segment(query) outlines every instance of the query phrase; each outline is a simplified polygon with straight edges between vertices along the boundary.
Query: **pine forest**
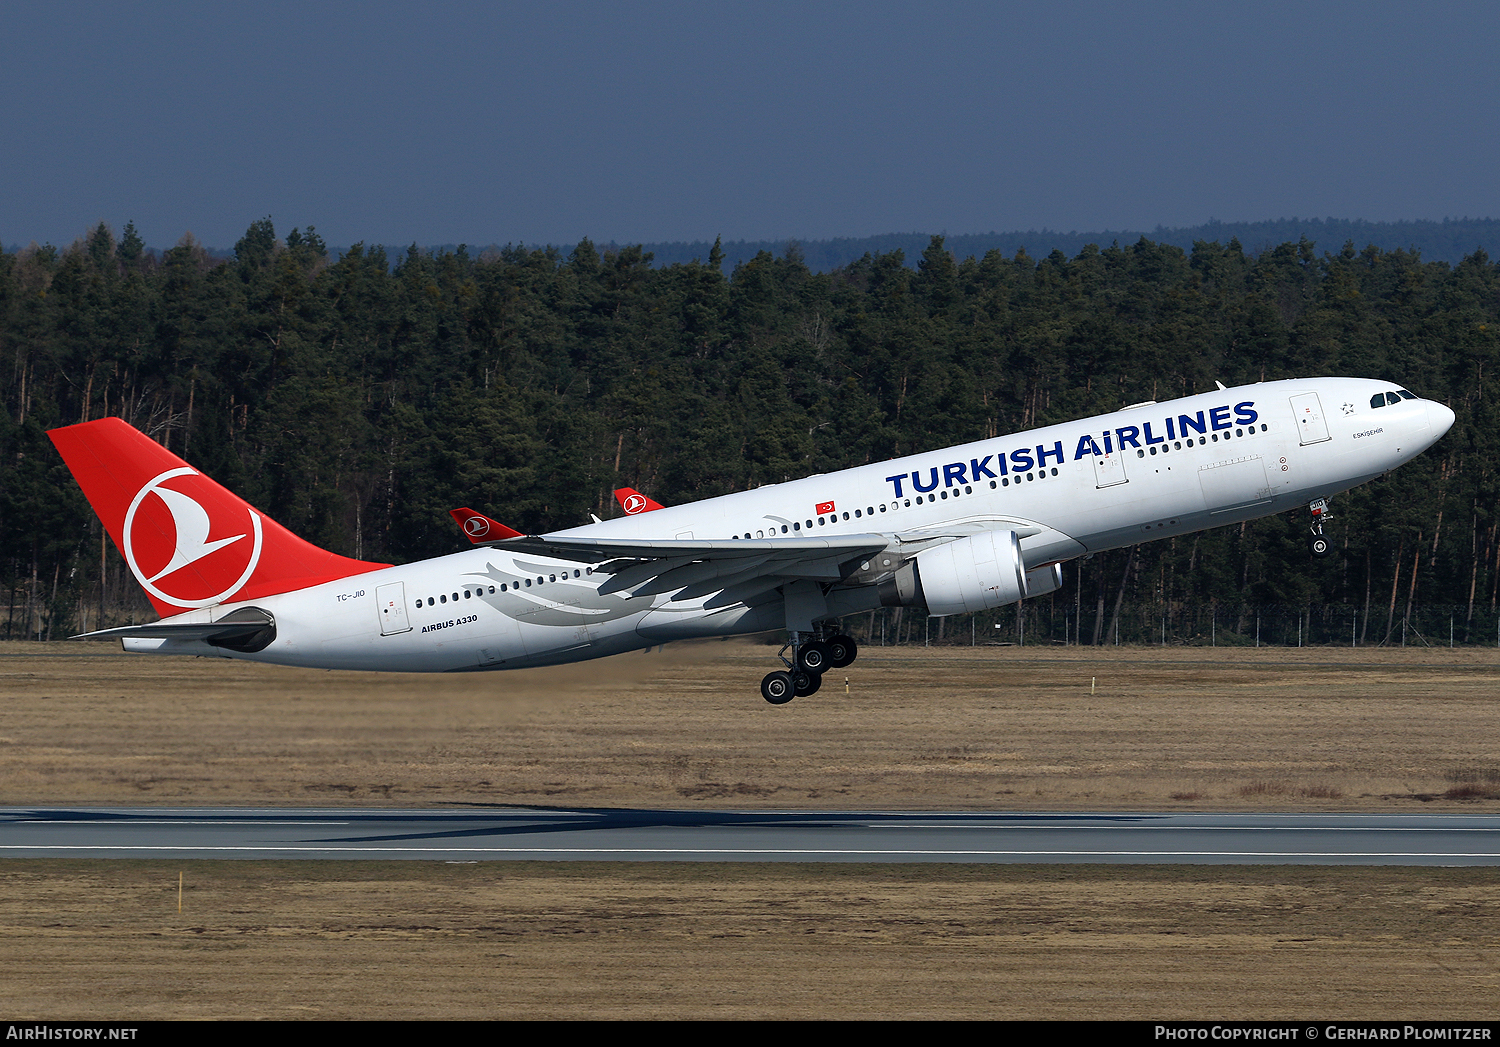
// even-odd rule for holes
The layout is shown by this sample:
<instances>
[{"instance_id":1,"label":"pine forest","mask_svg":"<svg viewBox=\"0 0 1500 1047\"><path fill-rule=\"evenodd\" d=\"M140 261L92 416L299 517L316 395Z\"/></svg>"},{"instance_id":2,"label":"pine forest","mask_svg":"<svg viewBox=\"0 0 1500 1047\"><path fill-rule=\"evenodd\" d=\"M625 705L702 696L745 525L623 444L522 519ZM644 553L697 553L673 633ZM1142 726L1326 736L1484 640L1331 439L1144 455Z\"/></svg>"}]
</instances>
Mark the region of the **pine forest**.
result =
<instances>
[{"instance_id":1,"label":"pine forest","mask_svg":"<svg viewBox=\"0 0 1500 1047\"><path fill-rule=\"evenodd\" d=\"M1190 250L1147 240L1038 258L994 252L960 261L935 237L913 268L898 250L814 274L795 251L759 254L724 275L718 245L701 260L655 268L643 249L436 251L350 248L335 258L312 228L279 237L268 218L252 224L229 259L214 259L190 237L161 254L103 224L71 246L0 251L0 572L6 589L5 638L59 639L82 630L151 619L151 611L45 435L46 429L113 414L127 420L309 541L360 559L402 563L467 547L447 510L467 504L531 534L618 515L611 491L628 484L669 505L1212 389L1265 380L1332 375L1378 378L1448 404L1458 415L1453 431L1416 462L1332 501L1334 556L1310 558L1305 510L1066 563L1062 591L971 619L876 611L844 626L873 643L1500 644L1500 484L1500 269L1480 250L1451 265L1401 251L1288 242L1252 255L1237 242L1195 242Z\"/></svg>"}]
</instances>

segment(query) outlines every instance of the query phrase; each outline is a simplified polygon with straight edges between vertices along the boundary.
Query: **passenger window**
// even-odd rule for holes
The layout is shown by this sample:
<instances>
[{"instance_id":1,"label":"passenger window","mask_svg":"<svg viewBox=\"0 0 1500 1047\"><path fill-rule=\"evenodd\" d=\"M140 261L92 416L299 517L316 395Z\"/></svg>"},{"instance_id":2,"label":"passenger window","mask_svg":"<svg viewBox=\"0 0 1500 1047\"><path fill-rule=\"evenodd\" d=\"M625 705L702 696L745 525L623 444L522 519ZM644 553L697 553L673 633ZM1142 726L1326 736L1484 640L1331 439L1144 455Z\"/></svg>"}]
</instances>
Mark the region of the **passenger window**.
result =
<instances>
[{"instance_id":1,"label":"passenger window","mask_svg":"<svg viewBox=\"0 0 1500 1047\"><path fill-rule=\"evenodd\" d=\"M445 604L447 601L447 595L440 595L440 602Z\"/></svg>"},{"instance_id":2,"label":"passenger window","mask_svg":"<svg viewBox=\"0 0 1500 1047\"><path fill-rule=\"evenodd\" d=\"M847 521L850 519L850 515L848 512L844 512L842 515L843 520Z\"/></svg>"}]
</instances>

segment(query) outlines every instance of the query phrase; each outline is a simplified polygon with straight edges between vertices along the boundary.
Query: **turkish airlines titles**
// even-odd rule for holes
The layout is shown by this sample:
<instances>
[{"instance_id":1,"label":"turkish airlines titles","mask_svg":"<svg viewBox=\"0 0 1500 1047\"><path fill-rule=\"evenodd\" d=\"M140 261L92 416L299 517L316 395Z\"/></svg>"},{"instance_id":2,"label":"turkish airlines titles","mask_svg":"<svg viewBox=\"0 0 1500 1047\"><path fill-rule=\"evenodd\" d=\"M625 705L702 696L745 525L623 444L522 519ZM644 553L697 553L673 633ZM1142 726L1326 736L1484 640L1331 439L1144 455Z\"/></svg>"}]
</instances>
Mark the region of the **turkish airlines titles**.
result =
<instances>
[{"instance_id":1,"label":"turkish airlines titles","mask_svg":"<svg viewBox=\"0 0 1500 1047\"><path fill-rule=\"evenodd\" d=\"M1085 433L1080 436L1071 456L1074 462L1091 455L1106 456L1129 447L1138 448L1242 426L1253 425L1259 417L1253 400L1231 406L1225 405L1198 412L1167 417L1154 426L1150 421L1138 425L1125 425L1099 433ZM931 467L924 476L921 470L886 477L885 481L894 485L894 497L905 496L904 484L909 479L914 493L933 492L941 483L945 488L977 483L983 478L995 479L1012 474L1023 474L1033 469L1045 469L1050 461L1058 465L1066 461L1064 443L1060 440L1049 446L1025 447L993 455Z\"/></svg>"}]
</instances>

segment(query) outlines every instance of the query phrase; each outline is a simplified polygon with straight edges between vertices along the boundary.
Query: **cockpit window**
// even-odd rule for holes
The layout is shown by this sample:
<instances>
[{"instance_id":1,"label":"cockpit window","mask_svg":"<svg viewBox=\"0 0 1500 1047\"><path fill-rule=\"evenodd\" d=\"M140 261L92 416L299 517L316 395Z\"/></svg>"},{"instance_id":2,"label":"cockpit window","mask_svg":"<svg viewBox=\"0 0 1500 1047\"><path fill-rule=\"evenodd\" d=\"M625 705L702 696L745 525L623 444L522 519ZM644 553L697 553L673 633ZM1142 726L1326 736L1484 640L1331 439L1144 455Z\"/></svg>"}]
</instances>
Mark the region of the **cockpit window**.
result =
<instances>
[{"instance_id":1,"label":"cockpit window","mask_svg":"<svg viewBox=\"0 0 1500 1047\"><path fill-rule=\"evenodd\" d=\"M1394 392L1387 392L1385 395L1386 401L1388 405L1394 405L1400 403L1400 398L1398 394Z\"/></svg>"},{"instance_id":2,"label":"cockpit window","mask_svg":"<svg viewBox=\"0 0 1500 1047\"><path fill-rule=\"evenodd\" d=\"M1385 394L1381 393L1377 393L1371 398L1370 405L1373 408L1382 408L1385 404Z\"/></svg>"},{"instance_id":3,"label":"cockpit window","mask_svg":"<svg viewBox=\"0 0 1500 1047\"><path fill-rule=\"evenodd\" d=\"M1406 399L1418 399L1415 395L1404 389L1397 390L1401 398Z\"/></svg>"}]
</instances>

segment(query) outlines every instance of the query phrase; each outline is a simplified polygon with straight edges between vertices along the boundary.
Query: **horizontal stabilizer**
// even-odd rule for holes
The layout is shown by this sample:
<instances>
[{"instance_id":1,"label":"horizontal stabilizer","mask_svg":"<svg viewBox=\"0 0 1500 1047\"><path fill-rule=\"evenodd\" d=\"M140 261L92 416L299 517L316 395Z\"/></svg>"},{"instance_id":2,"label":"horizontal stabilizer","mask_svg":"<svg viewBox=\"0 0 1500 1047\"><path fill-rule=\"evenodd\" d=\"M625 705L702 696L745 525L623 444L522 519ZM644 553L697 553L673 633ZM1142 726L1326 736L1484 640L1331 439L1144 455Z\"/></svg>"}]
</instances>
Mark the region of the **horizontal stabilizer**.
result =
<instances>
[{"instance_id":1,"label":"horizontal stabilizer","mask_svg":"<svg viewBox=\"0 0 1500 1047\"><path fill-rule=\"evenodd\" d=\"M215 622L160 622L101 630L74 636L70 639L157 639L177 641L202 641L210 645L248 653L261 651L276 638L276 623L272 613L257 607L241 607Z\"/></svg>"}]
</instances>

